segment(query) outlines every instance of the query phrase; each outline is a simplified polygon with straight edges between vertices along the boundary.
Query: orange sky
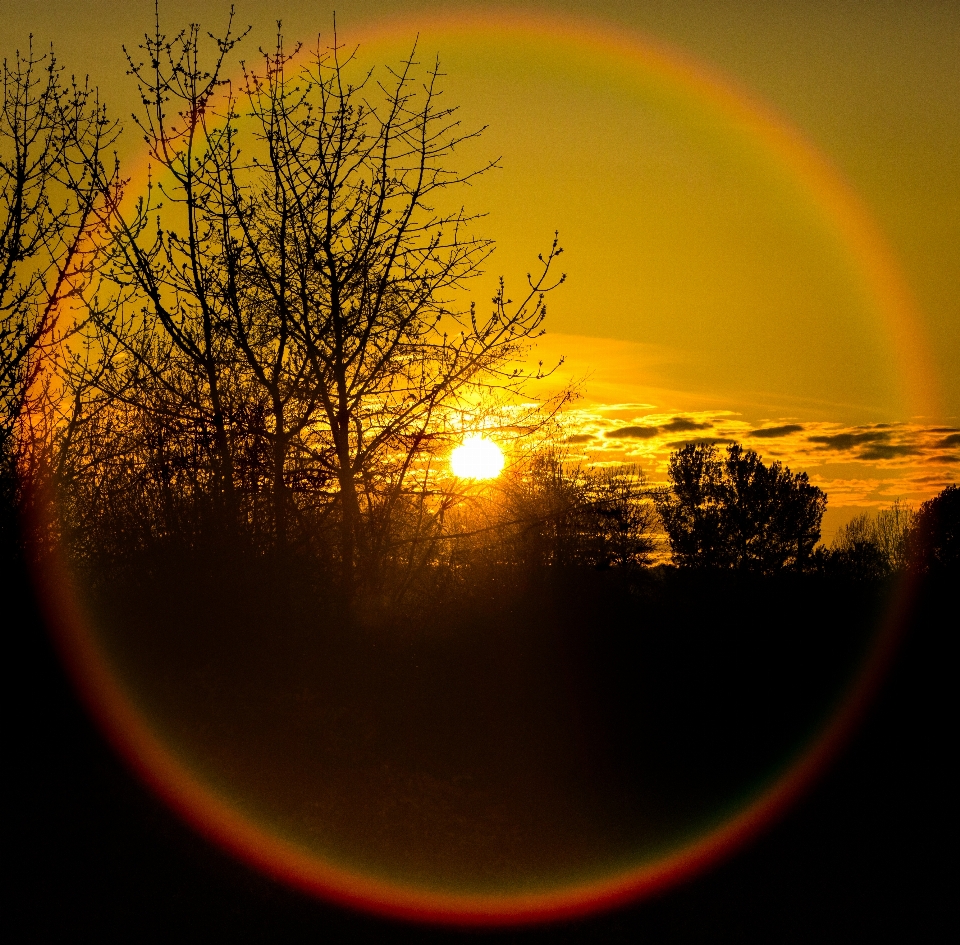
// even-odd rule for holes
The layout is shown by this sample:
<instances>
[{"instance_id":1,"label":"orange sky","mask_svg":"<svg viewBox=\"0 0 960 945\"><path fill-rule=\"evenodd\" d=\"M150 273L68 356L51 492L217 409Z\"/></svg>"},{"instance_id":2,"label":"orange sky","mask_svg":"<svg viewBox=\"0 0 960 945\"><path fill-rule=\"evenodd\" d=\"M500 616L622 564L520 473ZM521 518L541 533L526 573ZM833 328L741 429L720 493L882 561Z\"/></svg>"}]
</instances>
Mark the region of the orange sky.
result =
<instances>
[{"instance_id":1,"label":"orange sky","mask_svg":"<svg viewBox=\"0 0 960 945\"><path fill-rule=\"evenodd\" d=\"M587 439L578 444L586 461L640 460L656 480L677 433L737 438L810 474L831 496L826 532L859 506L883 504L898 496L917 502L959 478L960 328L956 288L960 283L960 68L954 55L960 32L960 11L942 3L874 4L867 11L822 4L614 2L468 3L353 0L336 5L342 39L358 38L372 65L402 54L418 30L424 58L441 55L450 104L460 104L465 127L490 126L463 161L502 156L502 166L462 195L469 209L488 213L481 230L499 242L487 283L476 286L482 301L501 272L516 286L559 229L569 281L552 299L542 356L568 358L557 379L581 379L586 396L569 420ZM5 56L32 31L41 45L52 38L70 70L90 73L120 116L136 107L119 44L134 45L151 20L152 2L94 1L77 20L75 3L21 4L0 26ZM304 0L240 1L237 20L256 25L247 55L251 60L279 17L291 39L329 31L330 12ZM226 3L164 2L171 25L195 20L216 31L225 17ZM608 437L615 429L653 426L657 434ZM132 165L137 159L135 135L128 134L122 156ZM752 430L795 426L783 436L749 436Z\"/></svg>"}]
</instances>

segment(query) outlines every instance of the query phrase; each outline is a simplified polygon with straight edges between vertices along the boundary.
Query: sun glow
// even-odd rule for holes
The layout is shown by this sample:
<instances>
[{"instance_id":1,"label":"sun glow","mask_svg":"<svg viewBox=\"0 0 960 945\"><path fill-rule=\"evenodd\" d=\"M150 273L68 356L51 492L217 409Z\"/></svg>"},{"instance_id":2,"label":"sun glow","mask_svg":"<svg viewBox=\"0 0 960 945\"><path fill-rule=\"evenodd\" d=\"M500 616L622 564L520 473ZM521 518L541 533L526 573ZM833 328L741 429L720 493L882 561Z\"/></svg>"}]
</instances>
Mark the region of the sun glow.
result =
<instances>
[{"instance_id":1,"label":"sun glow","mask_svg":"<svg viewBox=\"0 0 960 945\"><path fill-rule=\"evenodd\" d=\"M451 466L455 475L460 478L483 480L492 479L499 475L504 465L504 456L497 444L483 436L474 436L465 440L462 445L453 450L451 457Z\"/></svg>"}]
</instances>

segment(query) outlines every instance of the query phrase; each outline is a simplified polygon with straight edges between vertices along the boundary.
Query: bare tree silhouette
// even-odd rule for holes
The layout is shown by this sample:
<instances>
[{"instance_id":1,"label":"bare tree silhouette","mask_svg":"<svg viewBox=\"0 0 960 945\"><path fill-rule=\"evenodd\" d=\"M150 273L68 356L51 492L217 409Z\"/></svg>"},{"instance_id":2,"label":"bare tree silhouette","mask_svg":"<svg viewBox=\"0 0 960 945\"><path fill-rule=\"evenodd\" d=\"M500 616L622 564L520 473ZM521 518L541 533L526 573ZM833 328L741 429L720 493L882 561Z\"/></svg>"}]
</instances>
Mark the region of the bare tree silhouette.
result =
<instances>
[{"instance_id":1,"label":"bare tree silhouette","mask_svg":"<svg viewBox=\"0 0 960 945\"><path fill-rule=\"evenodd\" d=\"M107 118L96 89L66 79L52 49L44 55L35 54L31 39L27 53L2 62L3 101L0 107L0 361L0 446L7 507L17 506L23 499L22 488L50 458L45 451L52 431L50 391L41 369L55 356L69 326L62 323L61 312L89 279L91 261L88 229L100 196L99 181L91 169L116 138L117 128Z\"/></svg>"},{"instance_id":2,"label":"bare tree silhouette","mask_svg":"<svg viewBox=\"0 0 960 945\"><path fill-rule=\"evenodd\" d=\"M73 360L72 383L88 398L89 431L99 428L99 443L86 442L110 461L83 463L99 472L114 464L122 477L164 494L173 479L208 501L222 521L249 523L251 495L270 497L272 540L280 551L287 546L291 523L309 507L339 522L338 555L345 586L351 586L358 566L375 573L394 523L408 516L412 493L421 519L436 489L424 471L467 418L483 415L485 401L503 403L545 372L522 367L521 357L543 330L546 294L565 280L551 272L562 250L555 239L517 303L507 298L502 282L485 317L464 300L465 289L492 252L492 241L471 234L477 217L449 205L448 193L496 164L457 170L454 151L480 131L461 132L454 108L440 105L439 63L421 71L414 48L405 61L376 81L339 45L286 52L280 35L257 69L245 67L238 89L226 79L228 58L242 39L228 26L206 64L200 30L196 25L168 39L158 21L140 48L144 61L127 56L144 105L137 122L155 166L146 195L130 208L119 174L99 168L111 210L101 218L108 236L97 289L86 294L90 315L83 353ZM197 460L209 457L209 474L197 473ZM139 453L143 475L131 471Z\"/></svg>"},{"instance_id":3,"label":"bare tree silhouette","mask_svg":"<svg viewBox=\"0 0 960 945\"><path fill-rule=\"evenodd\" d=\"M908 536L915 517L915 512L897 498L893 505L874 514L864 512L857 515L839 529L831 545L829 567L855 578L877 580L901 571L907 567L909 554Z\"/></svg>"}]
</instances>

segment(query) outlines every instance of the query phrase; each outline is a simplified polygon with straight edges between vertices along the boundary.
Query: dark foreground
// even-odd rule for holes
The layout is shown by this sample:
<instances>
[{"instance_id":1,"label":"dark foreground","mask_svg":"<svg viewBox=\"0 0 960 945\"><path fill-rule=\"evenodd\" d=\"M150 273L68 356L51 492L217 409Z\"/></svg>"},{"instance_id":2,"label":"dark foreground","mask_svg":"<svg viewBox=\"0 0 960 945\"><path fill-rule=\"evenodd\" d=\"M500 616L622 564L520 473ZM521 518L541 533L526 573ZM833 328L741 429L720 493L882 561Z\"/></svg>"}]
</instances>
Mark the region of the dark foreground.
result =
<instances>
[{"instance_id":1,"label":"dark foreground","mask_svg":"<svg viewBox=\"0 0 960 945\"><path fill-rule=\"evenodd\" d=\"M180 749L239 785L242 793L360 864L427 876L455 872L481 888L504 888L520 870L550 879L575 874L579 864L699 829L785 763L829 713L868 641L876 592L791 581L750 583L670 575L626 592L614 576L591 574L540 583L509 600L501 596L400 627L369 617L344 636L327 614L320 630L296 606L271 624L276 602L261 598L266 614L235 595L231 620L212 619L208 593L188 603L139 587L115 593L109 608L119 628L132 607L153 616L131 637L109 638L151 710L175 733ZM806 798L760 839L715 870L653 901L575 924L490 934L521 941L811 941L925 939L946 913L947 879L934 864L952 838L946 712L952 705L945 628L931 616L950 592L928 587L887 683L851 745ZM131 778L86 719L29 612L11 640L10 779L18 796L7 826L20 863L21 890L11 911L23 942L92 931L102 941L220 940L241 941L443 941L477 935L388 924L313 902L254 874L197 838ZM377 836L373 851L356 840ZM21 580L9 567L12 595Z\"/></svg>"}]
</instances>

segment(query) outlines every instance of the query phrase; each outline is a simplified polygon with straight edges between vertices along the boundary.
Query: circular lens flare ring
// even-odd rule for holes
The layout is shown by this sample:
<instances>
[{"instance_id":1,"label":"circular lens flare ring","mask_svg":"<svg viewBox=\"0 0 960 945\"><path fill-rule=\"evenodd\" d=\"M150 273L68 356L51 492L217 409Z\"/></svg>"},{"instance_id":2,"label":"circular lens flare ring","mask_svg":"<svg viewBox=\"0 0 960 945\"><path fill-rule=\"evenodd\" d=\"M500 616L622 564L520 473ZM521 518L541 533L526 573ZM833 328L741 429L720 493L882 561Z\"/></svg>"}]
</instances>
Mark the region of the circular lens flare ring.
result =
<instances>
[{"instance_id":1,"label":"circular lens flare ring","mask_svg":"<svg viewBox=\"0 0 960 945\"><path fill-rule=\"evenodd\" d=\"M67 566L39 574L37 582L62 653L95 716L134 770L196 829L263 871L311 893L348 905L392 916L463 925L500 925L549 920L597 911L677 883L730 852L774 818L809 784L846 739L876 687L891 656L910 594L905 588L888 618L887 626L840 709L795 764L763 793L717 828L654 864L623 871L592 884L540 893L498 897L444 895L410 887L400 888L355 873L320 858L277 836L223 799L196 772L189 770L140 713L97 643L90 615L83 613ZM747 127L761 143L803 181L852 247L875 294L881 298L895 338L912 335L911 305L890 255L854 197L815 152L749 101L742 101L734 90L669 52L581 24L578 41L591 43L627 58L713 101L718 110ZM496 444L479 436L467 440L450 458L455 476L488 480L492 475L476 475L469 463L462 473L455 457L463 450L499 457L495 476L503 469L503 456ZM572 21L555 20L551 23L512 21L513 30L535 37L571 34ZM367 35L412 30L413 23L400 20L381 24ZM908 360L909 382L922 389L929 377ZM445 25L463 31L494 28L489 20Z\"/></svg>"},{"instance_id":2,"label":"circular lens flare ring","mask_svg":"<svg viewBox=\"0 0 960 945\"><path fill-rule=\"evenodd\" d=\"M453 472L458 478L484 480L496 478L503 470L505 459L502 451L496 443L480 434L466 439L462 445L453 450L450 461Z\"/></svg>"}]
</instances>

